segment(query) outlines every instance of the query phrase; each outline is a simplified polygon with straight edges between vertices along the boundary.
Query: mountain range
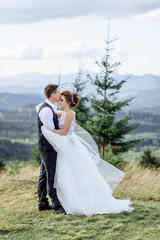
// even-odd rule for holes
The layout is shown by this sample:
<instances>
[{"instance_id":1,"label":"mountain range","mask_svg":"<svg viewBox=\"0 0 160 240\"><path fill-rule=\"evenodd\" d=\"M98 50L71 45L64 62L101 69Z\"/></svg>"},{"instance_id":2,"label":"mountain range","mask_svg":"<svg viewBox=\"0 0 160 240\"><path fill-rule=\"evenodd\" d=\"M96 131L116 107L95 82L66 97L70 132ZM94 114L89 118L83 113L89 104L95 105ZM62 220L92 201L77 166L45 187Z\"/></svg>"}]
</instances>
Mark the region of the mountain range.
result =
<instances>
[{"instance_id":1,"label":"mountain range","mask_svg":"<svg viewBox=\"0 0 160 240\"><path fill-rule=\"evenodd\" d=\"M58 84L59 81L61 90L68 89L73 91L73 83L75 80L77 73L73 73L65 74L60 76L55 74L50 75L46 75L36 72L32 73L27 73L15 75L13 76L0 78L0 109L9 109L19 107L23 105L32 103L35 104L44 101L43 90L46 85L50 83ZM127 79L120 90L118 98L122 99L130 97L134 97L129 107L129 108L134 109L142 109L150 107L155 107L160 106L160 76L153 75L149 74L140 76L130 75L121 75L117 74L116 76L117 80ZM91 83L87 77L87 74L89 74L93 77L97 74L89 70L85 70L83 73L82 79L87 80L87 82L83 94L88 96L95 92L95 87Z\"/></svg>"}]
</instances>

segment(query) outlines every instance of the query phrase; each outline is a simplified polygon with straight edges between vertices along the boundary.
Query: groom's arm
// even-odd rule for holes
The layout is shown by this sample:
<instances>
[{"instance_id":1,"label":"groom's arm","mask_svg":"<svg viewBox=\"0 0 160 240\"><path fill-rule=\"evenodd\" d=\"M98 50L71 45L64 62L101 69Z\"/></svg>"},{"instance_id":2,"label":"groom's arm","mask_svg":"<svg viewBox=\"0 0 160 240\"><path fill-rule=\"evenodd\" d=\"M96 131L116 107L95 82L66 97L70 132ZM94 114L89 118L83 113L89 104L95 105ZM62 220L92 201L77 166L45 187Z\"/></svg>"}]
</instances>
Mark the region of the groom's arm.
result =
<instances>
[{"instance_id":1,"label":"groom's arm","mask_svg":"<svg viewBox=\"0 0 160 240\"><path fill-rule=\"evenodd\" d=\"M52 129L55 129L55 126L53 120L53 113L49 107L46 107L42 109L39 114L40 119L43 124L43 126L48 127Z\"/></svg>"}]
</instances>

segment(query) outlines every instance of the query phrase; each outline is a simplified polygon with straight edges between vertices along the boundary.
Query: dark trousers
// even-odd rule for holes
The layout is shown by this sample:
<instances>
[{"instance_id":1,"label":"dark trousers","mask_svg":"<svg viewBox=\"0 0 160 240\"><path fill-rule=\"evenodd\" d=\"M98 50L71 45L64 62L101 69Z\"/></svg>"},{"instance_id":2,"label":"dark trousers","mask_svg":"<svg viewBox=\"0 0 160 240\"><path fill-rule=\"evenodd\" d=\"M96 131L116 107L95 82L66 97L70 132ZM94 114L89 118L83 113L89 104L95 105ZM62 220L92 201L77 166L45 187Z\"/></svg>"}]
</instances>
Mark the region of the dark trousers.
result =
<instances>
[{"instance_id":1,"label":"dark trousers","mask_svg":"<svg viewBox=\"0 0 160 240\"><path fill-rule=\"evenodd\" d=\"M57 155L56 151L52 148L42 147L44 148L38 148L42 158L41 163L41 165L40 174L38 182L38 190L39 202L47 202L48 200L46 196L48 192L48 194L52 202L52 205L57 207L58 205L59 207L60 203L57 196L56 189L55 187L54 189L54 183L56 167L56 163Z\"/></svg>"}]
</instances>

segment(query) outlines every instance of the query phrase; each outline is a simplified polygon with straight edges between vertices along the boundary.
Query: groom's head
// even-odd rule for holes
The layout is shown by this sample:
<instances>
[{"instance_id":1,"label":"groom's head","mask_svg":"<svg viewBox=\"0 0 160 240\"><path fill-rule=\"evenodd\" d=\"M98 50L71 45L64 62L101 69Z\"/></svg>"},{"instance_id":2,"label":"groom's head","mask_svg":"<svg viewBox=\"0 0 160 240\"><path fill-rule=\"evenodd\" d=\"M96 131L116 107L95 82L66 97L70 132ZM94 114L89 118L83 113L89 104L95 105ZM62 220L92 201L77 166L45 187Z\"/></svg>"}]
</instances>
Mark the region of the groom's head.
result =
<instances>
[{"instance_id":1,"label":"groom's head","mask_svg":"<svg viewBox=\"0 0 160 240\"><path fill-rule=\"evenodd\" d=\"M59 102L60 96L60 92L58 87L59 86L54 84L50 84L46 86L44 90L44 93L47 99L53 103L57 102L58 100Z\"/></svg>"}]
</instances>

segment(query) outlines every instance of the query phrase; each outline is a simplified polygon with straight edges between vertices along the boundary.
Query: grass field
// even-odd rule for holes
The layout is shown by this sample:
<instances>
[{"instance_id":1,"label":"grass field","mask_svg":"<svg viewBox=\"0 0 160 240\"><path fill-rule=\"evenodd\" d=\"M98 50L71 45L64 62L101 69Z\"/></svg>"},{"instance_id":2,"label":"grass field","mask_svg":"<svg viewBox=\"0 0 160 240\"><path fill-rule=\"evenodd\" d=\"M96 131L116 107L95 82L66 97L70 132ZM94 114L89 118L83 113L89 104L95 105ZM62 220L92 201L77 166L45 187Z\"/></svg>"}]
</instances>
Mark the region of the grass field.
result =
<instances>
[{"instance_id":1,"label":"grass field","mask_svg":"<svg viewBox=\"0 0 160 240\"><path fill-rule=\"evenodd\" d=\"M160 170L143 169L137 166L127 167L125 170L126 174L124 179L119 185L114 193L115 198L128 199L129 197L132 201L135 209L132 213L124 212L119 214L97 215L89 217L85 216L57 215L53 215L52 211L38 212L37 207L37 196L35 193L37 190L37 181L39 173L39 167L35 167L31 165L21 166L18 173L10 175L6 172L0 172L0 179L0 239L23 240L42 240L68 240L72 239L81 240L89 239L114 240L127 240L131 239L142 240L159 240L160 238Z\"/></svg>"}]
</instances>

